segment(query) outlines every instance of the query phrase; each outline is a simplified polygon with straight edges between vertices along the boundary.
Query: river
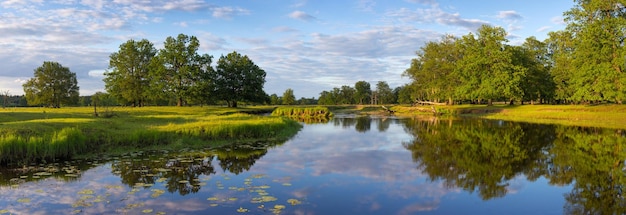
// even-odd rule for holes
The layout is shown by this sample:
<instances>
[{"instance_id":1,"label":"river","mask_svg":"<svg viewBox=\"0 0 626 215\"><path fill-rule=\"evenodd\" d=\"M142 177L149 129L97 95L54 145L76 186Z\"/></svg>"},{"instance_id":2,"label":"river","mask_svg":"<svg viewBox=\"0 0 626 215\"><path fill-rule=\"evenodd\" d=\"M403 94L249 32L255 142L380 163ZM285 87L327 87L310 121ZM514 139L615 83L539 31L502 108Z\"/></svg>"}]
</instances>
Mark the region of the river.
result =
<instances>
[{"instance_id":1,"label":"river","mask_svg":"<svg viewBox=\"0 0 626 215\"><path fill-rule=\"evenodd\" d=\"M0 214L322 214L615 214L626 214L626 202L622 194L626 179L624 170L626 131L618 130L473 119L403 119L392 117L372 117L338 116L325 123L306 124L296 136L284 143L254 142L217 149L170 151L137 151L120 156L37 164L0 170Z\"/></svg>"}]
</instances>

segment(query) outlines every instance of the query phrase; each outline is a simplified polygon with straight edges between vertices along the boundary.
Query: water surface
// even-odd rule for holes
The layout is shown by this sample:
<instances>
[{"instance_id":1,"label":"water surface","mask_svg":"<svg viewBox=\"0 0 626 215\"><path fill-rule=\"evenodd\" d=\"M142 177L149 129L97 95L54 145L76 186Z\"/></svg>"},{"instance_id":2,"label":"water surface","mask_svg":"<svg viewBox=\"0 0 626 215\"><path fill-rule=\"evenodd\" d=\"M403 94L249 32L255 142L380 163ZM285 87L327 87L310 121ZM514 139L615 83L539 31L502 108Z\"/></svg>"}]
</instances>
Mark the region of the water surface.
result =
<instances>
[{"instance_id":1,"label":"water surface","mask_svg":"<svg viewBox=\"0 0 626 215\"><path fill-rule=\"evenodd\" d=\"M616 130L545 125L474 119L438 120L354 117L334 118L326 123L308 124L292 139L284 143L254 143L217 149L177 151L134 152L123 156L23 166L17 169L4 168L0 173L0 213L29 214L323 214L608 214L625 213L626 204L621 194L624 185L625 131Z\"/></svg>"}]
</instances>

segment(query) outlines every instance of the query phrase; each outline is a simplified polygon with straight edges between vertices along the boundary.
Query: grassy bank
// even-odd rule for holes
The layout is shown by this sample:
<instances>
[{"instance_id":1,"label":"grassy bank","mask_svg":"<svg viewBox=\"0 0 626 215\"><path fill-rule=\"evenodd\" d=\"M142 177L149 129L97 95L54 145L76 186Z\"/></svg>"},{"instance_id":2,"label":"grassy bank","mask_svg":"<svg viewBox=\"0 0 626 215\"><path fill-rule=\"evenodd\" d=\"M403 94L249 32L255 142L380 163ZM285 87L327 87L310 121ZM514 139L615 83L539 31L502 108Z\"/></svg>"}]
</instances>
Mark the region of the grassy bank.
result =
<instances>
[{"instance_id":1,"label":"grassy bank","mask_svg":"<svg viewBox=\"0 0 626 215\"><path fill-rule=\"evenodd\" d=\"M93 108L63 108L59 109L37 108L16 108L0 109L0 162L23 162L43 159L66 158L85 153L98 153L105 152L119 148L140 148L157 145L175 144L191 146L195 145L210 146L226 142L243 141L259 139L285 140L294 135L301 127L297 122L285 118L247 114L246 112L254 113L270 111L274 108L233 108L211 107L144 107L142 108L114 108L108 110L115 115L111 118L93 117Z\"/></svg>"},{"instance_id":2,"label":"grassy bank","mask_svg":"<svg viewBox=\"0 0 626 215\"><path fill-rule=\"evenodd\" d=\"M440 114L446 116L465 116L514 121L519 121L537 123L545 123L592 127L600 127L622 129L626 129L626 105L595 105L593 106L585 105L496 105L492 106L480 105L455 105L453 106L396 106L392 108L399 115L411 116L412 115L433 115L433 107Z\"/></svg>"}]
</instances>

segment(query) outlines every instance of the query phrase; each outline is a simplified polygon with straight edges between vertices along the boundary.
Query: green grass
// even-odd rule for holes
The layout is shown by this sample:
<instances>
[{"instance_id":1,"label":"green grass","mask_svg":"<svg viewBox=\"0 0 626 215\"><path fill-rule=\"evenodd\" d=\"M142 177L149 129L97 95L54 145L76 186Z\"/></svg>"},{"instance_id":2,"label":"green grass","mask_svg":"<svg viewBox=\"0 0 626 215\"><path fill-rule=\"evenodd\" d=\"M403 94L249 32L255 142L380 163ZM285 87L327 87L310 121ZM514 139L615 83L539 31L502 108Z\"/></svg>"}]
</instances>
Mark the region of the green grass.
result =
<instances>
[{"instance_id":1,"label":"green grass","mask_svg":"<svg viewBox=\"0 0 626 215\"><path fill-rule=\"evenodd\" d=\"M592 127L599 127L621 129L626 129L626 105L496 105L492 106L480 105L456 105L452 106L434 106L437 111L445 115L456 116L466 116L493 119L539 123L559 124L566 125ZM433 115L432 106L396 106L392 108L400 115Z\"/></svg>"},{"instance_id":2,"label":"green grass","mask_svg":"<svg viewBox=\"0 0 626 215\"><path fill-rule=\"evenodd\" d=\"M282 106L277 108L272 112L272 116L285 116L298 119L316 119L323 118L327 119L333 116L328 107L316 106Z\"/></svg>"},{"instance_id":3,"label":"green grass","mask_svg":"<svg viewBox=\"0 0 626 215\"><path fill-rule=\"evenodd\" d=\"M270 116L261 116L248 113L270 112L273 107L235 108L213 107L153 107L131 108L111 108L116 116L109 118L102 118L94 117L92 108L64 108L58 109L36 108L16 108L0 109L0 163L23 162L61 158L68 158L78 154L107 152L121 148L125 149L142 148L158 145L211 146L232 142L264 139L279 140L285 140L296 134L301 127L296 121L280 117Z\"/></svg>"}]
</instances>

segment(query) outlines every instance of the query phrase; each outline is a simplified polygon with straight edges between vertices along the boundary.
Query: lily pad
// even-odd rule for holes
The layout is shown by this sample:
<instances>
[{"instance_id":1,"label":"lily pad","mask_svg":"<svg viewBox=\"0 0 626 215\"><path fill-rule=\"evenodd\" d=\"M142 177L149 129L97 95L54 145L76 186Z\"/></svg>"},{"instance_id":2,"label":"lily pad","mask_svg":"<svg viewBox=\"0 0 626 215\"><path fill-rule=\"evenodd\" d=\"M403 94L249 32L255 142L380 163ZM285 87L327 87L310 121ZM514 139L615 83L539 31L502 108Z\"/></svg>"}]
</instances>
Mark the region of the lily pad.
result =
<instances>
[{"instance_id":1,"label":"lily pad","mask_svg":"<svg viewBox=\"0 0 626 215\"><path fill-rule=\"evenodd\" d=\"M240 207L241 208L237 209L237 212L243 213L248 212L248 209L247 209Z\"/></svg>"},{"instance_id":2,"label":"lily pad","mask_svg":"<svg viewBox=\"0 0 626 215\"><path fill-rule=\"evenodd\" d=\"M301 201L300 201L296 199L288 199L287 202L292 205L297 205L301 204Z\"/></svg>"},{"instance_id":3,"label":"lily pad","mask_svg":"<svg viewBox=\"0 0 626 215\"><path fill-rule=\"evenodd\" d=\"M77 194L84 195L93 195L95 192L93 190L89 189L84 189L78 192L77 193Z\"/></svg>"},{"instance_id":4,"label":"lily pad","mask_svg":"<svg viewBox=\"0 0 626 215\"><path fill-rule=\"evenodd\" d=\"M152 213L153 211L153 209L146 209L142 210L142 213Z\"/></svg>"},{"instance_id":5,"label":"lily pad","mask_svg":"<svg viewBox=\"0 0 626 215\"><path fill-rule=\"evenodd\" d=\"M21 198L17 200L17 202L22 203L30 203L31 201L31 199L29 198Z\"/></svg>"}]
</instances>

